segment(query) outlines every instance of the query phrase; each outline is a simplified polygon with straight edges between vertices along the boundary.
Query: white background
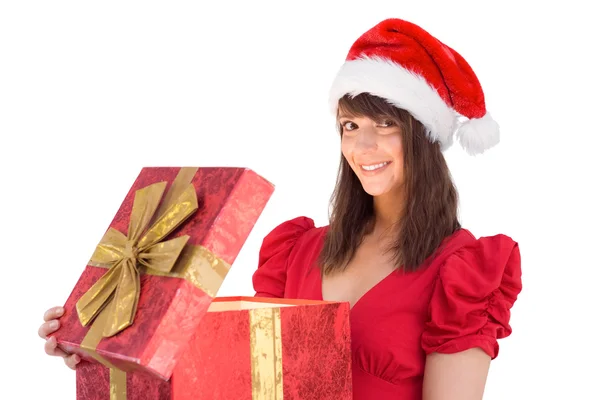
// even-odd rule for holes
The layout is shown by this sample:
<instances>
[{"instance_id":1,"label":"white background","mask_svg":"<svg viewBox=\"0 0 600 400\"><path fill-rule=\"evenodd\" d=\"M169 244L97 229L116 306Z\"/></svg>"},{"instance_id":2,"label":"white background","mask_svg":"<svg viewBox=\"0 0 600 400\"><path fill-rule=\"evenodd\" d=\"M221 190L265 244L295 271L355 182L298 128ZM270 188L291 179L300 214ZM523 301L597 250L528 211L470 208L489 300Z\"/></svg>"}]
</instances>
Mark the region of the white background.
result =
<instances>
[{"instance_id":1,"label":"white background","mask_svg":"<svg viewBox=\"0 0 600 400\"><path fill-rule=\"evenodd\" d=\"M63 304L142 165L248 166L274 183L277 188L218 295L253 295L251 280L262 238L281 221L300 215L312 216L319 226L327 223L328 199L335 180L339 149L327 103L328 86L355 38L386 17L400 17L417 23L461 53L475 69L486 92L488 108L501 125L501 144L481 157L470 157L457 146L446 155L461 196L461 222L477 236L503 232L521 243L524 290L513 310L513 335L501 342L500 356L492 365L484 399L600 399L599 301L598 214L598 101L600 58L597 54L598 23L585 1L553 2L500 2L491 10L488 1L370 1L268 2L264 1L212 2L4 1L0 7L0 54L1 226L2 370L1 399L75 399L75 375L59 359L46 356L37 331L46 308Z\"/></svg>"}]
</instances>

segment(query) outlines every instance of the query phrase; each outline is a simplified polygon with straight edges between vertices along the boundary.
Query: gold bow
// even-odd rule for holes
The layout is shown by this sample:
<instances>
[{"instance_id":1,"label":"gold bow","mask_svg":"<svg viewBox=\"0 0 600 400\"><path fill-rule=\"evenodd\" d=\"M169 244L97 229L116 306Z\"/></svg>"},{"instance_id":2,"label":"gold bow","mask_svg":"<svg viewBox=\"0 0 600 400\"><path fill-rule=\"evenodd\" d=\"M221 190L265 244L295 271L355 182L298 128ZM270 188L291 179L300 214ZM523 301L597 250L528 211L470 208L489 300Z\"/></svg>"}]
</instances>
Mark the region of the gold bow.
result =
<instances>
[{"instance_id":1,"label":"gold bow","mask_svg":"<svg viewBox=\"0 0 600 400\"><path fill-rule=\"evenodd\" d=\"M133 324L139 298L140 290L139 268L143 267L161 273L170 272L190 237L186 235L166 241L161 241L198 209L198 204L195 188L190 184L178 194L175 200L170 202L165 199L164 212L158 213L158 217L148 230L147 228L155 215L166 187L167 182L158 182L136 191L130 218L127 236L113 228L109 228L95 250L89 265L106 266L110 268L78 301L76 306L80 321L85 326L92 322L105 307L109 307L107 319L102 332L103 337L110 337Z\"/></svg>"}]
</instances>

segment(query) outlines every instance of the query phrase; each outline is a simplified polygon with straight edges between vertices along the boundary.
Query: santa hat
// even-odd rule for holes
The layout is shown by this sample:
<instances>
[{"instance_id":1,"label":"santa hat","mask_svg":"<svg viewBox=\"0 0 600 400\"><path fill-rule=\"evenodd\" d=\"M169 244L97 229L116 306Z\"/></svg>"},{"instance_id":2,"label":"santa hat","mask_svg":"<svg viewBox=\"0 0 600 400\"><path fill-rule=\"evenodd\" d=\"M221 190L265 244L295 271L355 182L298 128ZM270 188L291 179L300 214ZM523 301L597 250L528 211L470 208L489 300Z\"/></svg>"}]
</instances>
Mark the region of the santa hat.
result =
<instances>
[{"instance_id":1,"label":"santa hat","mask_svg":"<svg viewBox=\"0 0 600 400\"><path fill-rule=\"evenodd\" d=\"M440 143L442 151L452 146L454 133L469 155L481 153L499 143L499 128L486 109L483 91L474 72L461 55L415 24L398 19L388 19L381 22L365 33L353 44L331 87L330 96L330 108L337 114L338 101L345 95L355 96L361 93L368 93L386 99L390 104L408 111L426 127L429 139Z\"/></svg>"}]
</instances>

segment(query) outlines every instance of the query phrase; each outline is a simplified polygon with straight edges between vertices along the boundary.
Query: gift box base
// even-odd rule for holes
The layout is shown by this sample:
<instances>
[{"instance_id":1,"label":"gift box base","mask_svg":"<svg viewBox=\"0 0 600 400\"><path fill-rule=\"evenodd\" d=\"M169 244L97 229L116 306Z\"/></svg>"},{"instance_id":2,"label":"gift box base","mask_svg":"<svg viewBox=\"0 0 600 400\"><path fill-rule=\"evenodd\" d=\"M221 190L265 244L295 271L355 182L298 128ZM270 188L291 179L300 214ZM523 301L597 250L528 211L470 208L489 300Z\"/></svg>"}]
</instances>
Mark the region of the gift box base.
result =
<instances>
[{"instance_id":1,"label":"gift box base","mask_svg":"<svg viewBox=\"0 0 600 400\"><path fill-rule=\"evenodd\" d=\"M140 372L127 373L120 385L115 385L116 379L112 379L108 368L92 363L82 362L77 370L77 400L284 400L352 400L350 331L349 320L349 307L347 303L236 297L215 299L177 364L169 381L157 379ZM280 334L276 336L281 352L278 357L279 368L273 365L257 374L254 359L268 356L260 353L253 341L253 324L251 311L258 308L273 309L280 317ZM118 387L127 397L111 397L111 385ZM278 381L276 390L265 390L266 384ZM275 375L269 376L273 370Z\"/></svg>"}]
</instances>

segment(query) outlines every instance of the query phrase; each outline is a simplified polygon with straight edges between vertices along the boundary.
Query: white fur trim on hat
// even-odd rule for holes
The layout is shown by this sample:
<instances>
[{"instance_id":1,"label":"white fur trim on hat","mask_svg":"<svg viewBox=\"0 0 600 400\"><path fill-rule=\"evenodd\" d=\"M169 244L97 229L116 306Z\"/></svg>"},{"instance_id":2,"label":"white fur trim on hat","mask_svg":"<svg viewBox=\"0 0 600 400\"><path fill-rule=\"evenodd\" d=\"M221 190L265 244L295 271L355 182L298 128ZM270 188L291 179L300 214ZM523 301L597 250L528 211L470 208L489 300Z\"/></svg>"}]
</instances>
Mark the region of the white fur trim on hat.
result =
<instances>
[{"instance_id":1,"label":"white fur trim on hat","mask_svg":"<svg viewBox=\"0 0 600 400\"><path fill-rule=\"evenodd\" d=\"M440 142L442 150L448 149L452 143L457 124L457 113L445 103L436 90L421 76L388 59L364 57L345 62L340 69L332 84L329 100L331 111L337 114L338 100L347 94L355 96L361 93L368 93L385 99L392 104L409 112L426 127L430 140ZM475 143L470 139L463 139L470 143Z\"/></svg>"},{"instance_id":2,"label":"white fur trim on hat","mask_svg":"<svg viewBox=\"0 0 600 400\"><path fill-rule=\"evenodd\" d=\"M500 136L498 123L492 118L488 111L482 118L476 119L471 119L461 124L457 131L457 137L459 142L469 155L474 155L479 154L499 143Z\"/></svg>"}]
</instances>

